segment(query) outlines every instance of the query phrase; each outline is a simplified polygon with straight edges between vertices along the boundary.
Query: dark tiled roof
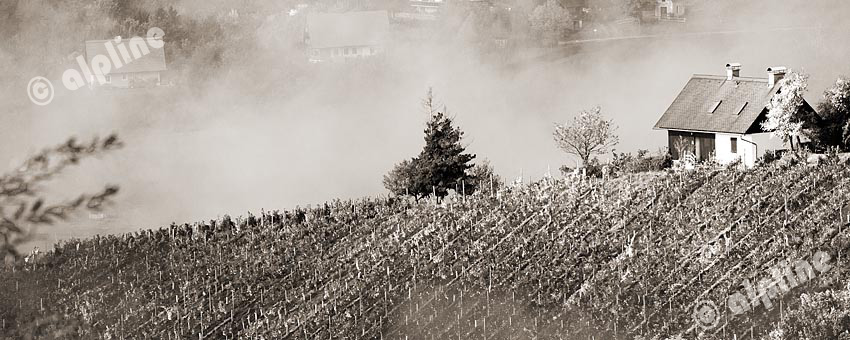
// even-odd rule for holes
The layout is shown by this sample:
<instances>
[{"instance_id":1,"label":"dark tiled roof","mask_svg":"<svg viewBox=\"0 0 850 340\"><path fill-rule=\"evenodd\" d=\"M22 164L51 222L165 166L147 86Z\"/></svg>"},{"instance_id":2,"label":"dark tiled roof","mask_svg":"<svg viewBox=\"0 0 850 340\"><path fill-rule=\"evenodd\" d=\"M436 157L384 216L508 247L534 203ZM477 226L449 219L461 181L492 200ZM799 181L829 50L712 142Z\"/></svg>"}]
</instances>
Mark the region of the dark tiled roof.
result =
<instances>
[{"instance_id":1,"label":"dark tiled roof","mask_svg":"<svg viewBox=\"0 0 850 340\"><path fill-rule=\"evenodd\" d=\"M115 74L142 72L147 72L166 71L166 66L164 48L154 48L146 44L148 48L149 53L127 63L122 63L122 68L117 68L113 64L110 73ZM92 59L98 55L110 56L105 44L111 41L119 57L121 54L116 46L120 45L124 45L131 56L134 56L130 48L129 39L123 39L120 44L116 44L111 40L98 40L86 41L86 59L89 65L92 65ZM140 49L140 53L144 53L144 49Z\"/></svg>"},{"instance_id":2,"label":"dark tiled roof","mask_svg":"<svg viewBox=\"0 0 850 340\"><path fill-rule=\"evenodd\" d=\"M655 125L655 128L663 129L734 133L741 134L759 132L760 128L757 123L762 119L770 100L780 86L768 87L768 82L766 78L756 78L736 77L732 80L727 80L725 76L694 75Z\"/></svg>"},{"instance_id":3,"label":"dark tiled roof","mask_svg":"<svg viewBox=\"0 0 850 340\"><path fill-rule=\"evenodd\" d=\"M308 16L306 30L307 44L312 48L344 47L355 46L371 46L382 45L388 37L389 27L388 11L361 11L363 12L331 13L312 14Z\"/></svg>"}]
</instances>

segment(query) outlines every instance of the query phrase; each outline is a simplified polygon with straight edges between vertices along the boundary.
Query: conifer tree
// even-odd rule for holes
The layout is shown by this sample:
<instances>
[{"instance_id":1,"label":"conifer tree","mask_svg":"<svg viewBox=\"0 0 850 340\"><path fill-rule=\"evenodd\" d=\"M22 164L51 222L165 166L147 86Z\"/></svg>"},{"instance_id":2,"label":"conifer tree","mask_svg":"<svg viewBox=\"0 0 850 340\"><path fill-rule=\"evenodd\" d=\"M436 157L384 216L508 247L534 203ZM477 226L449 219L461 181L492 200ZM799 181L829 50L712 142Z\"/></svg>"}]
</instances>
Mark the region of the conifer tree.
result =
<instances>
[{"instance_id":1,"label":"conifer tree","mask_svg":"<svg viewBox=\"0 0 850 340\"><path fill-rule=\"evenodd\" d=\"M465 153L465 148L461 143L463 133L459 128L452 126L452 120L443 113L438 111L430 119L425 130L425 145L420 155L413 160L414 179L412 183L411 193L420 196L426 196L431 193L435 193L439 197L445 196L450 188L453 189L467 179L467 170L473 166L470 162L474 159L474 155Z\"/></svg>"},{"instance_id":2,"label":"conifer tree","mask_svg":"<svg viewBox=\"0 0 850 340\"><path fill-rule=\"evenodd\" d=\"M418 156L410 160L397 164L394 169L384 176L384 184L387 189L398 195L409 194L419 198L434 194L442 198L447 194L449 189L454 189L472 179L467 171L473 167L472 161L476 155L466 153L465 147L461 143L464 132L453 125L452 119L445 115L445 106L441 111L437 108L430 88L422 102L426 112L429 116L425 131L425 146Z\"/></svg>"}]
</instances>

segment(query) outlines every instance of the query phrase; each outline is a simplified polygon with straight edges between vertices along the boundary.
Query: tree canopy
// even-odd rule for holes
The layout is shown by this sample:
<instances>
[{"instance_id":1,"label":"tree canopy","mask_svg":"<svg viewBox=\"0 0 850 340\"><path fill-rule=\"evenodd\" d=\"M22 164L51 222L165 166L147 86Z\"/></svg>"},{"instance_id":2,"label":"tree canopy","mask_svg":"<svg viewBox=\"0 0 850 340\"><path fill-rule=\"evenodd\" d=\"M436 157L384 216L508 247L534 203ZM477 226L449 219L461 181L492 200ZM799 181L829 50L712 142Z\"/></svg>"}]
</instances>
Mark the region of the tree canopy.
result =
<instances>
[{"instance_id":1,"label":"tree canopy","mask_svg":"<svg viewBox=\"0 0 850 340\"><path fill-rule=\"evenodd\" d=\"M835 84L826 90L823 95L823 100L818 106L818 111L821 121L818 127L813 133L814 141L820 148L837 147L843 150L850 150L850 80L844 77L840 77L836 80Z\"/></svg>"},{"instance_id":2,"label":"tree canopy","mask_svg":"<svg viewBox=\"0 0 850 340\"><path fill-rule=\"evenodd\" d=\"M601 114L601 109L599 106L589 110L583 110L578 116L573 119L572 123L568 122L562 125L555 123L554 138L558 146L567 153L578 156L582 161L582 165L587 165L591 156L595 154L602 154L606 153L619 142L619 137L615 134L616 128L612 120L605 120Z\"/></svg>"},{"instance_id":3,"label":"tree canopy","mask_svg":"<svg viewBox=\"0 0 850 340\"><path fill-rule=\"evenodd\" d=\"M788 72L787 76L780 81L780 90L772 97L768 107L767 119L760 124L765 131L771 131L772 136L782 139L783 142L790 143L791 149L795 149L794 142L795 138L799 139L802 134L805 116L802 110L804 103L804 94L807 90L808 75L795 72Z\"/></svg>"},{"instance_id":4,"label":"tree canopy","mask_svg":"<svg viewBox=\"0 0 850 340\"><path fill-rule=\"evenodd\" d=\"M557 43L557 40L566 29L567 22L569 18L569 12L565 9L555 0L547 0L547 2L535 8L529 17L532 30L537 34L541 35L544 41L553 42Z\"/></svg>"},{"instance_id":5,"label":"tree canopy","mask_svg":"<svg viewBox=\"0 0 850 340\"><path fill-rule=\"evenodd\" d=\"M623 11L624 15L631 17L639 18L641 13L642 8L646 5L646 0L625 0L621 3L621 7Z\"/></svg>"}]
</instances>

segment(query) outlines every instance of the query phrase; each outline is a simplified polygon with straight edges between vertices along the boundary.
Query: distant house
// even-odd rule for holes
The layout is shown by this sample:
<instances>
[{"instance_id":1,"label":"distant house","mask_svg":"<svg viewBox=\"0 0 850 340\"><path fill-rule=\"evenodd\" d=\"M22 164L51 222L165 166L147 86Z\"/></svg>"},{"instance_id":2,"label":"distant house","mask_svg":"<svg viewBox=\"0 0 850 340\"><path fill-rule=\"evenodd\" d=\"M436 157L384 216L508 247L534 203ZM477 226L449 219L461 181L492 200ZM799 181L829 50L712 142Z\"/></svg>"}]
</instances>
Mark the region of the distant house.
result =
<instances>
[{"instance_id":1,"label":"distant house","mask_svg":"<svg viewBox=\"0 0 850 340\"><path fill-rule=\"evenodd\" d=\"M307 49L310 62L324 62L328 61L341 62L384 54L389 36L389 19L387 11L364 11L362 12L330 13L312 14L308 16L304 39Z\"/></svg>"},{"instance_id":2,"label":"distant house","mask_svg":"<svg viewBox=\"0 0 850 340\"><path fill-rule=\"evenodd\" d=\"M440 18L444 11L446 0L407 0L407 6L400 7L397 11L393 11L391 15L392 19L397 20L432 21L434 21Z\"/></svg>"},{"instance_id":3,"label":"distant house","mask_svg":"<svg viewBox=\"0 0 850 340\"><path fill-rule=\"evenodd\" d=\"M684 19L685 15L685 11L686 7L682 0L656 0L655 13L656 18L663 20L680 20Z\"/></svg>"},{"instance_id":4,"label":"distant house","mask_svg":"<svg viewBox=\"0 0 850 340\"><path fill-rule=\"evenodd\" d=\"M493 24L489 30L488 30L492 39L491 42L492 46L498 49L505 49L510 46L513 35L511 23L508 14L496 17Z\"/></svg>"},{"instance_id":5,"label":"distant house","mask_svg":"<svg viewBox=\"0 0 850 340\"><path fill-rule=\"evenodd\" d=\"M768 68L768 78L740 77L741 64L727 64L727 76L694 75L655 125L656 129L668 130L668 143L673 159L679 160L689 155L700 161L713 159L722 164L740 159L748 167L754 166L757 158L766 150L765 146L760 147L754 137L767 133L761 127L761 123L766 120L767 107L771 99L781 88L778 83L785 75L786 71L784 67ZM805 102L801 109L811 113L815 113L811 106Z\"/></svg>"},{"instance_id":6,"label":"distant house","mask_svg":"<svg viewBox=\"0 0 850 340\"><path fill-rule=\"evenodd\" d=\"M581 30L584 26L584 21L590 9L588 5L587 0L562 0L560 3L564 9L568 11L570 18L568 19L572 30L576 31Z\"/></svg>"},{"instance_id":7,"label":"distant house","mask_svg":"<svg viewBox=\"0 0 850 340\"><path fill-rule=\"evenodd\" d=\"M410 0L409 2L413 12L419 14L432 15L437 16L445 4L445 0Z\"/></svg>"},{"instance_id":8,"label":"distant house","mask_svg":"<svg viewBox=\"0 0 850 340\"><path fill-rule=\"evenodd\" d=\"M161 81L161 72L167 71L165 57L164 48L154 48L147 46L136 54L132 52L140 50L126 40L117 44L112 40L93 40L85 42L86 58L88 65L92 65L93 58L99 55L110 57L111 65L111 71L105 77L105 83L99 86L118 88L148 87L160 85ZM122 49L128 52L129 58L123 59L119 56ZM116 57L121 64L119 68L115 61ZM113 54L110 54L110 49L106 46L111 46Z\"/></svg>"}]
</instances>

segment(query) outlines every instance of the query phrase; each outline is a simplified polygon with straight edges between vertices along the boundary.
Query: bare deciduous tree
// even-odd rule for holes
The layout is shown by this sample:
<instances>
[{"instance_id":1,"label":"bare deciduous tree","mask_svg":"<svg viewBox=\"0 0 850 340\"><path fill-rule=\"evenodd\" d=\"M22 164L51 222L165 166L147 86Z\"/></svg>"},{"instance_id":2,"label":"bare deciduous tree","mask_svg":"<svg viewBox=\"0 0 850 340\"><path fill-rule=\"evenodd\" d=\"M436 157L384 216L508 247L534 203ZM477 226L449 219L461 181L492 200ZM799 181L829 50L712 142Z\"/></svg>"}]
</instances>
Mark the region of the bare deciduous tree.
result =
<instances>
[{"instance_id":1,"label":"bare deciduous tree","mask_svg":"<svg viewBox=\"0 0 850 340\"><path fill-rule=\"evenodd\" d=\"M619 138L615 133L616 127L612 120L605 120L601 114L601 108L598 106L590 110L583 110L578 116L574 118L572 123L559 124L555 123L554 137L556 142L561 149L568 153L578 156L582 161L583 165L586 165L592 155L605 153L619 142Z\"/></svg>"}]
</instances>

